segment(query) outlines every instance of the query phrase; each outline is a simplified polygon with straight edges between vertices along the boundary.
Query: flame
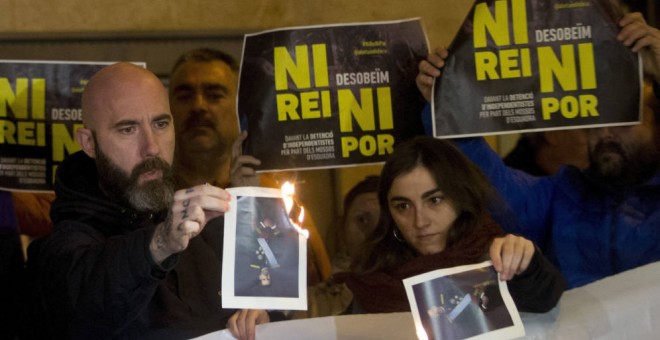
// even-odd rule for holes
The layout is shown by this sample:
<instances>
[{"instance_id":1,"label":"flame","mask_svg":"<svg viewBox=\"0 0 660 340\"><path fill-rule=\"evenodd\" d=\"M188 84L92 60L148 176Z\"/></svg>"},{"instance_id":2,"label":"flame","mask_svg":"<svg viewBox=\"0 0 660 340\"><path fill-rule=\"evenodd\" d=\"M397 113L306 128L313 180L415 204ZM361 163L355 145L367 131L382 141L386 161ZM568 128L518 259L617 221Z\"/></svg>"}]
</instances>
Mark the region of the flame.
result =
<instances>
[{"instance_id":1,"label":"flame","mask_svg":"<svg viewBox=\"0 0 660 340\"><path fill-rule=\"evenodd\" d=\"M283 196L285 207L289 216L290 221L296 230L306 238L309 238L309 231L301 228L304 218L304 207L296 202L294 198L295 190L295 186L287 181L282 185L281 189ZM296 221L292 218L296 218ZM291 216L293 212L293 216Z\"/></svg>"},{"instance_id":2,"label":"flame","mask_svg":"<svg viewBox=\"0 0 660 340\"><path fill-rule=\"evenodd\" d=\"M295 192L295 188L293 184L287 181L282 185L281 189L283 196L285 206L287 213L290 213L292 208L293 208L294 201L293 196Z\"/></svg>"}]
</instances>

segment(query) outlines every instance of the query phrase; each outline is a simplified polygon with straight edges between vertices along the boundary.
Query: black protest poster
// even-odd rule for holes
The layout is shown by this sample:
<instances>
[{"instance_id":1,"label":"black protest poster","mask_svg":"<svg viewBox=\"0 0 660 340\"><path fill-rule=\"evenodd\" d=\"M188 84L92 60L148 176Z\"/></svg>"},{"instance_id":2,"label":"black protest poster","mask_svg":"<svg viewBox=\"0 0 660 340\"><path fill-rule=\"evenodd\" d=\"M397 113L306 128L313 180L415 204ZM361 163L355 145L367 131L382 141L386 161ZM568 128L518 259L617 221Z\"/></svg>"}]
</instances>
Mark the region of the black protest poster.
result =
<instances>
[{"instance_id":1,"label":"black protest poster","mask_svg":"<svg viewBox=\"0 0 660 340\"><path fill-rule=\"evenodd\" d=\"M434 93L433 118L434 135L438 137L453 137L554 129L630 124L637 122L640 116L641 74L638 56L616 39L619 16L608 0L509 0L487 1L477 1L453 44L441 77L436 82Z\"/></svg>"},{"instance_id":2,"label":"black protest poster","mask_svg":"<svg viewBox=\"0 0 660 340\"><path fill-rule=\"evenodd\" d=\"M70 154L80 150L74 136L74 131L82 126L81 97L84 88L89 78L108 63L48 62L18 61L6 60L0 63L0 189L5 190L36 191L53 191L53 183L56 167Z\"/></svg>"},{"instance_id":3,"label":"black protest poster","mask_svg":"<svg viewBox=\"0 0 660 340\"><path fill-rule=\"evenodd\" d=\"M243 151L261 160L262 164L256 171L274 171L296 169L329 168L383 162L392 151L393 145L403 139L423 133L420 115L424 103L415 85L418 64L428 53L426 38L419 19L402 21L289 28L246 35L240 71L237 110L242 129L248 131L248 138Z\"/></svg>"}]
</instances>

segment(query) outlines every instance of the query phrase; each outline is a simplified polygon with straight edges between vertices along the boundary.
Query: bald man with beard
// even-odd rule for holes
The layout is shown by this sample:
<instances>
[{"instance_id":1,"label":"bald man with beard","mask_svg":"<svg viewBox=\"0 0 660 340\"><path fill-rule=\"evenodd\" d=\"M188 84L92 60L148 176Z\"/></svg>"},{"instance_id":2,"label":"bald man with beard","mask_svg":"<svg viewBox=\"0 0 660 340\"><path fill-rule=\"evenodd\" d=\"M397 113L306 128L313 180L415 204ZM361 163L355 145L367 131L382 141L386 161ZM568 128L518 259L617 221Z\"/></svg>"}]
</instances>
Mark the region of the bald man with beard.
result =
<instances>
[{"instance_id":1,"label":"bald man with beard","mask_svg":"<svg viewBox=\"0 0 660 340\"><path fill-rule=\"evenodd\" d=\"M205 229L208 221L227 212L230 196L225 190L211 185L199 185L176 191L171 167L175 144L173 117L170 112L167 92L158 78L149 71L129 63L117 63L102 69L90 79L82 98L83 126L74 135L83 150L69 156L58 168L55 185L56 197L51 210L55 231L46 238L33 242L29 249L28 270L31 281L31 316L29 328L35 338L72 338L76 339L123 338L190 338L228 327L235 336L242 339L254 338L255 325L270 321L269 315L263 310L228 310L221 307L220 285L223 225Z\"/></svg>"}]
</instances>

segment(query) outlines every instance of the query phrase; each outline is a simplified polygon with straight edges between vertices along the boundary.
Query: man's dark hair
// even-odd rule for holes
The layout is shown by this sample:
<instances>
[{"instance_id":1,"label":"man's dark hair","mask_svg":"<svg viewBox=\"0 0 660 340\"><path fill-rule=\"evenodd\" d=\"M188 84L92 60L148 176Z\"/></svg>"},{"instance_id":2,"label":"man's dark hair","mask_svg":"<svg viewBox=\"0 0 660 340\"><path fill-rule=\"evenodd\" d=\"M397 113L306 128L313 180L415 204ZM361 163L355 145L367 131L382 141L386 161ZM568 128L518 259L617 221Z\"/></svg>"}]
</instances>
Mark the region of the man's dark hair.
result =
<instances>
[{"instance_id":1,"label":"man's dark hair","mask_svg":"<svg viewBox=\"0 0 660 340\"><path fill-rule=\"evenodd\" d=\"M178 58L173 67L170 74L174 74L179 67L186 62L204 62L219 61L223 62L229 66L232 71L238 72L239 68L239 65L237 61L234 57L227 53L216 49L206 48L199 48L185 53Z\"/></svg>"}]
</instances>

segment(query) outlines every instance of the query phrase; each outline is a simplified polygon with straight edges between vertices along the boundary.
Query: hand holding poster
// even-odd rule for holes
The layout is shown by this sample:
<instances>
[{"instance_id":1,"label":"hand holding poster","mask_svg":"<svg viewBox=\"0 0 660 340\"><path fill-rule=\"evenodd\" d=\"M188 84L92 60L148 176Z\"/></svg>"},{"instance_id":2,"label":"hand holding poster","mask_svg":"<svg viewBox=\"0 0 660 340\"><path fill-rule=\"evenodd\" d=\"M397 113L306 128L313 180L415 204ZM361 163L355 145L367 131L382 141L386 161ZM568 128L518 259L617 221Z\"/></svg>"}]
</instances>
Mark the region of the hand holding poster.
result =
<instances>
[{"instance_id":1,"label":"hand holding poster","mask_svg":"<svg viewBox=\"0 0 660 340\"><path fill-rule=\"evenodd\" d=\"M238 113L242 128L248 130L248 139L243 151L263 161L258 171L332 167L383 162L397 141L423 132L419 113L424 104L415 86L418 62L427 56L428 50L425 36L419 20L404 21L307 27L275 30L245 36L239 84Z\"/></svg>"},{"instance_id":2,"label":"hand holding poster","mask_svg":"<svg viewBox=\"0 0 660 340\"><path fill-rule=\"evenodd\" d=\"M639 121L641 88L641 68L638 61L638 56L616 39L619 29L617 21L620 17L609 0L566 1L562 0L507 0L483 1L477 2L457 38L435 87L433 111L434 136L452 137L575 127L633 124Z\"/></svg>"},{"instance_id":3,"label":"hand holding poster","mask_svg":"<svg viewBox=\"0 0 660 340\"><path fill-rule=\"evenodd\" d=\"M419 339L499 339L521 337L525 334L522 322L505 282L501 281L491 262L487 261L482 263L437 270L405 279L404 284L410 305L417 334Z\"/></svg>"}]
</instances>

